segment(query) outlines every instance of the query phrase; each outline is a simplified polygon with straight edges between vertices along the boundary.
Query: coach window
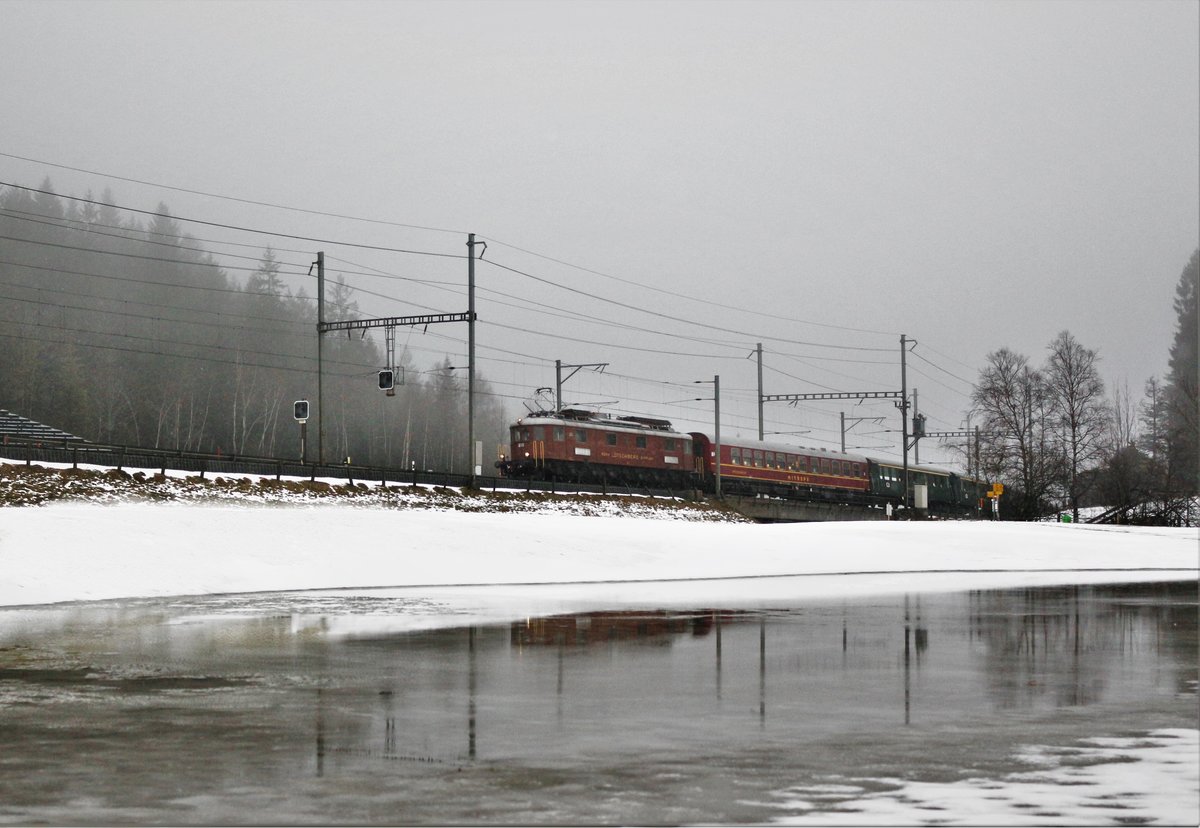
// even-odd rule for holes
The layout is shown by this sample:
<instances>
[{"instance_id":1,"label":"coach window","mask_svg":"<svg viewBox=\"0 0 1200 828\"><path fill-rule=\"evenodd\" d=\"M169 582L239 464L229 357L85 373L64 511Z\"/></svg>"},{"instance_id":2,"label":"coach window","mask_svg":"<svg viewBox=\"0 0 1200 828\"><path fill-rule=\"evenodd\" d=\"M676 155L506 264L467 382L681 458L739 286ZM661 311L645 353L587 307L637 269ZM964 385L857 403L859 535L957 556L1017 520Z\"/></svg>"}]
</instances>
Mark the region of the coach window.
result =
<instances>
[{"instance_id":1,"label":"coach window","mask_svg":"<svg viewBox=\"0 0 1200 828\"><path fill-rule=\"evenodd\" d=\"M610 432L606 434L606 439L607 445L612 446L617 446L617 434Z\"/></svg>"},{"instance_id":2,"label":"coach window","mask_svg":"<svg viewBox=\"0 0 1200 828\"><path fill-rule=\"evenodd\" d=\"M737 447L731 447L731 463L734 465L739 465L741 462L741 449Z\"/></svg>"},{"instance_id":3,"label":"coach window","mask_svg":"<svg viewBox=\"0 0 1200 828\"><path fill-rule=\"evenodd\" d=\"M762 467L765 461L764 458L764 452L760 450L754 450L754 465L757 467Z\"/></svg>"}]
</instances>

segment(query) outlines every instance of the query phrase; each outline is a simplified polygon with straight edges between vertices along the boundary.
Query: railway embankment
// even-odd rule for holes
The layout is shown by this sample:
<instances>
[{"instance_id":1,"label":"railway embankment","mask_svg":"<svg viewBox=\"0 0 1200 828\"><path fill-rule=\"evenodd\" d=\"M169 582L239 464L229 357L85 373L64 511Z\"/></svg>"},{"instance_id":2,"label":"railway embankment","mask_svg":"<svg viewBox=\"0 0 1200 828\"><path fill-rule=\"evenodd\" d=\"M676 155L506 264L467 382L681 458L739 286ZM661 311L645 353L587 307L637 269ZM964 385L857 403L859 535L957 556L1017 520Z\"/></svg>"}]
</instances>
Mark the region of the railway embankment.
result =
<instances>
[{"instance_id":1,"label":"railway embankment","mask_svg":"<svg viewBox=\"0 0 1200 828\"><path fill-rule=\"evenodd\" d=\"M60 502L121 503L171 502L216 505L332 505L473 512L554 513L563 514L643 517L708 522L747 522L747 518L718 504L677 498L588 494L556 494L541 492L474 490L439 486L371 483L336 480L277 479L263 476L208 476L95 468L62 468L46 465L0 461L0 507L28 507Z\"/></svg>"}]
</instances>

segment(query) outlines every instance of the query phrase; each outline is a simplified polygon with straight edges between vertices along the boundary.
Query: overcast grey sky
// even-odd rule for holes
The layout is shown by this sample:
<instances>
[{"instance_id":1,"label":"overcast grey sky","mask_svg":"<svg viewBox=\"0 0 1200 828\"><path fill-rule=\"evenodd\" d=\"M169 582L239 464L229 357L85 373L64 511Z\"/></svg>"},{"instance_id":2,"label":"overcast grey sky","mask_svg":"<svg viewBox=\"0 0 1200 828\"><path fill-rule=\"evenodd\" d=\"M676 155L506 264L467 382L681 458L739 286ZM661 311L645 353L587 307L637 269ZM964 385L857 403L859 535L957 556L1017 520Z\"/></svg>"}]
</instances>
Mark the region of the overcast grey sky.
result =
<instances>
[{"instance_id":1,"label":"overcast grey sky","mask_svg":"<svg viewBox=\"0 0 1200 828\"><path fill-rule=\"evenodd\" d=\"M610 363L606 373L573 377L567 402L618 401L607 409L667 417L686 429L712 423L704 386L680 386L721 374L724 433L756 433L754 344L764 342L766 394L899 389L899 334L919 340L908 374L934 430L961 427L972 382L989 351L1008 346L1042 363L1046 344L1063 328L1101 353L1103 376L1139 395L1146 378L1164 373L1175 320L1171 305L1177 278L1200 240L1200 4L1193 2L482 3L18 2L0 2L0 180L36 187L48 175L61 194L112 191L117 203L148 210L165 201L174 214L326 239L463 255L467 231L489 242L479 271L479 368L519 412L518 399L553 383L554 360ZM443 286L351 275L364 309L382 315L465 310L465 262L324 245L335 273L359 274L369 267ZM839 413L894 415L890 404L774 405L767 406L768 431L809 433L783 439L836 447ZM465 353L465 326L398 335L421 365ZM188 227L221 257L224 241L274 245L294 270L306 271L316 245ZM372 224L246 204L118 180L107 175L255 201L414 226ZM870 434L850 443L878 448L895 438ZM946 456L927 441L922 459Z\"/></svg>"}]
</instances>

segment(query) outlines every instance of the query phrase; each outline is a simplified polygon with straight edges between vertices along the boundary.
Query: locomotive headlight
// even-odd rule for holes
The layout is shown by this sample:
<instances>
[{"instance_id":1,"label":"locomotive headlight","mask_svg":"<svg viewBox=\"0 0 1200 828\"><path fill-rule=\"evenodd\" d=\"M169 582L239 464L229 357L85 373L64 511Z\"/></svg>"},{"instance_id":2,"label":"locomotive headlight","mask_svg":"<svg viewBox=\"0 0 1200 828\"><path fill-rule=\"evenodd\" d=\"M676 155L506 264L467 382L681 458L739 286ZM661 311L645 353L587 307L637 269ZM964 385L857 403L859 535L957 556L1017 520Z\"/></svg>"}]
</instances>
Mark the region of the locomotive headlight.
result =
<instances>
[{"instance_id":1,"label":"locomotive headlight","mask_svg":"<svg viewBox=\"0 0 1200 828\"><path fill-rule=\"evenodd\" d=\"M524 455L526 457L530 457L529 452L525 452Z\"/></svg>"}]
</instances>

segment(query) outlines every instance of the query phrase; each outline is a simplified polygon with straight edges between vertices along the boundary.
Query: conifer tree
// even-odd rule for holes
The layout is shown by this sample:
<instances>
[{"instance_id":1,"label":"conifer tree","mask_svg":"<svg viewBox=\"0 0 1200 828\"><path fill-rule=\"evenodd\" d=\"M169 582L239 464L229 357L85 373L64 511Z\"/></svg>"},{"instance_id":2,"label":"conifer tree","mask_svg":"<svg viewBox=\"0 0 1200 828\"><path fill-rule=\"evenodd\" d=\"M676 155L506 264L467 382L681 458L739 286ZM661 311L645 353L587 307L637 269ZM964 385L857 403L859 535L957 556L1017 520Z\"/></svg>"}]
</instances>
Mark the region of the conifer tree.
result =
<instances>
[{"instance_id":1,"label":"conifer tree","mask_svg":"<svg viewBox=\"0 0 1200 828\"><path fill-rule=\"evenodd\" d=\"M1177 316L1177 328L1171 349L1165 390L1168 438L1171 457L1172 487L1181 494L1200 493L1200 382L1200 314L1197 309L1200 298L1200 249L1197 249L1182 273L1176 291L1174 306Z\"/></svg>"}]
</instances>

